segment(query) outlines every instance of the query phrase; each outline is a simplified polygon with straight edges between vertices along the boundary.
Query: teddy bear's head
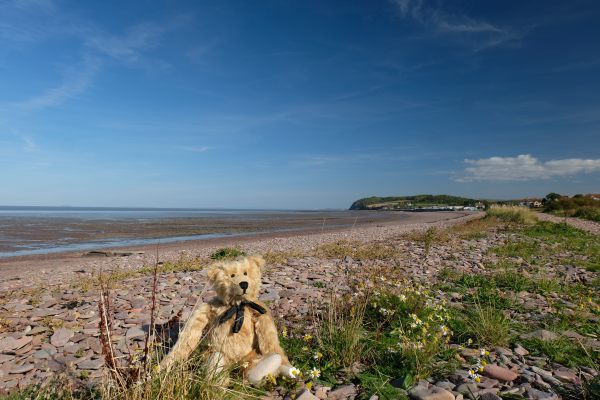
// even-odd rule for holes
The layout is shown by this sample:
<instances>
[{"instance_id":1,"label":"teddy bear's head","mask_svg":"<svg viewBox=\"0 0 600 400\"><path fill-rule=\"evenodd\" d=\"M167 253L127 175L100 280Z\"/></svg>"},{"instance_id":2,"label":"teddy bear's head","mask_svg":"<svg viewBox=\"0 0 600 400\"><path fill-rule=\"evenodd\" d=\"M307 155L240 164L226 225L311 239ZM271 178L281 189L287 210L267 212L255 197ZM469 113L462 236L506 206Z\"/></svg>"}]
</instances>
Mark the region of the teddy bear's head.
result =
<instances>
[{"instance_id":1,"label":"teddy bear's head","mask_svg":"<svg viewBox=\"0 0 600 400\"><path fill-rule=\"evenodd\" d=\"M265 264L265 260L260 256L250 256L228 261L224 261L214 264L208 272L208 277L209 281L213 286L218 296L224 303L229 304L243 299L256 300L260 292L261 278L261 269Z\"/></svg>"}]
</instances>

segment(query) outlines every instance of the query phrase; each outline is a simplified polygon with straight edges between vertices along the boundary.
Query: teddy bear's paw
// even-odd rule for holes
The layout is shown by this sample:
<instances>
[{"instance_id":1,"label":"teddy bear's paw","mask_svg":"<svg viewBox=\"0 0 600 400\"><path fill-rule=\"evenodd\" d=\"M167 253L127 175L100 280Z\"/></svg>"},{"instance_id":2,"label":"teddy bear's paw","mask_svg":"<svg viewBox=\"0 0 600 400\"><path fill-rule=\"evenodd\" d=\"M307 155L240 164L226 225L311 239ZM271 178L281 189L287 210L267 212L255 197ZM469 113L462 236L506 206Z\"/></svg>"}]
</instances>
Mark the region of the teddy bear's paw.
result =
<instances>
[{"instance_id":1,"label":"teddy bear's paw","mask_svg":"<svg viewBox=\"0 0 600 400\"><path fill-rule=\"evenodd\" d=\"M264 357L254 366L249 370L247 376L248 380L252 385L256 385L260 384L264 377L270 374L275 375L282 363L282 359L280 355L276 353L274 353Z\"/></svg>"}]
</instances>

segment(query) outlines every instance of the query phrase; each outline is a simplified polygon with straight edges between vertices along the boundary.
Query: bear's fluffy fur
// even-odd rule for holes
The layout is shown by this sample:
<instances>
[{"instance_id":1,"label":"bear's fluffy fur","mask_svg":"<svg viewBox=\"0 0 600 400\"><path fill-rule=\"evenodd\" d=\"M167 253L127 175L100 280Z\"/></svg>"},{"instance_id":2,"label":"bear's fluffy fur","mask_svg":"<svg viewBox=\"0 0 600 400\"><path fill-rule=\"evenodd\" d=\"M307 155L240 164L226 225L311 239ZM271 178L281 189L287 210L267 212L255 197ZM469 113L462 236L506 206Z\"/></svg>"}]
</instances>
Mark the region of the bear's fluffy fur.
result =
<instances>
[{"instance_id":1,"label":"bear's fluffy fur","mask_svg":"<svg viewBox=\"0 0 600 400\"><path fill-rule=\"evenodd\" d=\"M261 268L266 264L262 256L251 256L214 264L208 272L208 278L218 295L208 303L203 303L195 309L181 333L177 342L172 350L161 363L161 368L169 368L174 362L187 359L198 344L205 330L209 346L207 361L212 371L219 372L225 367L239 365L244 368L244 376L253 384L259 384L265 376L282 374L289 375L291 366L279 343L276 327L268 309L258 299L261 283ZM244 309L244 321L239 332L233 333L233 325L236 319L236 315L221 323L220 318L233 306L239 305L242 301L255 303L267 312L263 314L247 305Z\"/></svg>"}]
</instances>

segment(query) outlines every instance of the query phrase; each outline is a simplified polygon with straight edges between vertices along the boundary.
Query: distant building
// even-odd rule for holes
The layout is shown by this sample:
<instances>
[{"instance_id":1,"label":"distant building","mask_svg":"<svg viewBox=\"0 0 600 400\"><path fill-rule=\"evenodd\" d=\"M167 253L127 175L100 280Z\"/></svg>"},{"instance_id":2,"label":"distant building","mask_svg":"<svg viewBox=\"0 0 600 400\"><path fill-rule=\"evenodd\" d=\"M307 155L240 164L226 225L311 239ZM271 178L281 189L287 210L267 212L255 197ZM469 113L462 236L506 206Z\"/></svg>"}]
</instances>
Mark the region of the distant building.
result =
<instances>
[{"instance_id":1,"label":"distant building","mask_svg":"<svg viewBox=\"0 0 600 400\"><path fill-rule=\"evenodd\" d=\"M538 208L543 206L542 199L534 198L531 198L527 199L523 199L519 200L519 205L521 206L533 208Z\"/></svg>"},{"instance_id":2,"label":"distant building","mask_svg":"<svg viewBox=\"0 0 600 400\"><path fill-rule=\"evenodd\" d=\"M588 194L585 196L591 197L593 200L600 201L600 194Z\"/></svg>"}]
</instances>

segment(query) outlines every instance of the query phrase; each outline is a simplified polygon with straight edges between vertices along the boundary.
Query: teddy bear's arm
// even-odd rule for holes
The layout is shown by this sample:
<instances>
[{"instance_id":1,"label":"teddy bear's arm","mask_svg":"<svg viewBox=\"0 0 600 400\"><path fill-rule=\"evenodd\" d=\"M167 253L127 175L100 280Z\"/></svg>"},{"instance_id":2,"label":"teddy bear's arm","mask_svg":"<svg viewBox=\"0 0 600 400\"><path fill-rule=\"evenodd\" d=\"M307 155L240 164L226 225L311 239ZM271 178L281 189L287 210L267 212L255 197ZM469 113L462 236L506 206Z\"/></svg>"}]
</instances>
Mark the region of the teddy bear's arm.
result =
<instances>
[{"instance_id":1,"label":"teddy bear's arm","mask_svg":"<svg viewBox=\"0 0 600 400\"><path fill-rule=\"evenodd\" d=\"M260 351L263 355L274 353L281 355L283 365L288 365L289 363L288 359L279 342L277 330L274 322L271 316L267 313L259 316L256 322L255 327L256 333L258 337L258 344Z\"/></svg>"},{"instance_id":2,"label":"teddy bear's arm","mask_svg":"<svg viewBox=\"0 0 600 400\"><path fill-rule=\"evenodd\" d=\"M204 330L210 319L213 312L213 307L207 303L203 303L199 308L195 310L186 323L184 329L180 332L178 340L170 353L161 361L160 365L161 369L169 368L174 362L187 359L198 344L202 336Z\"/></svg>"}]
</instances>

